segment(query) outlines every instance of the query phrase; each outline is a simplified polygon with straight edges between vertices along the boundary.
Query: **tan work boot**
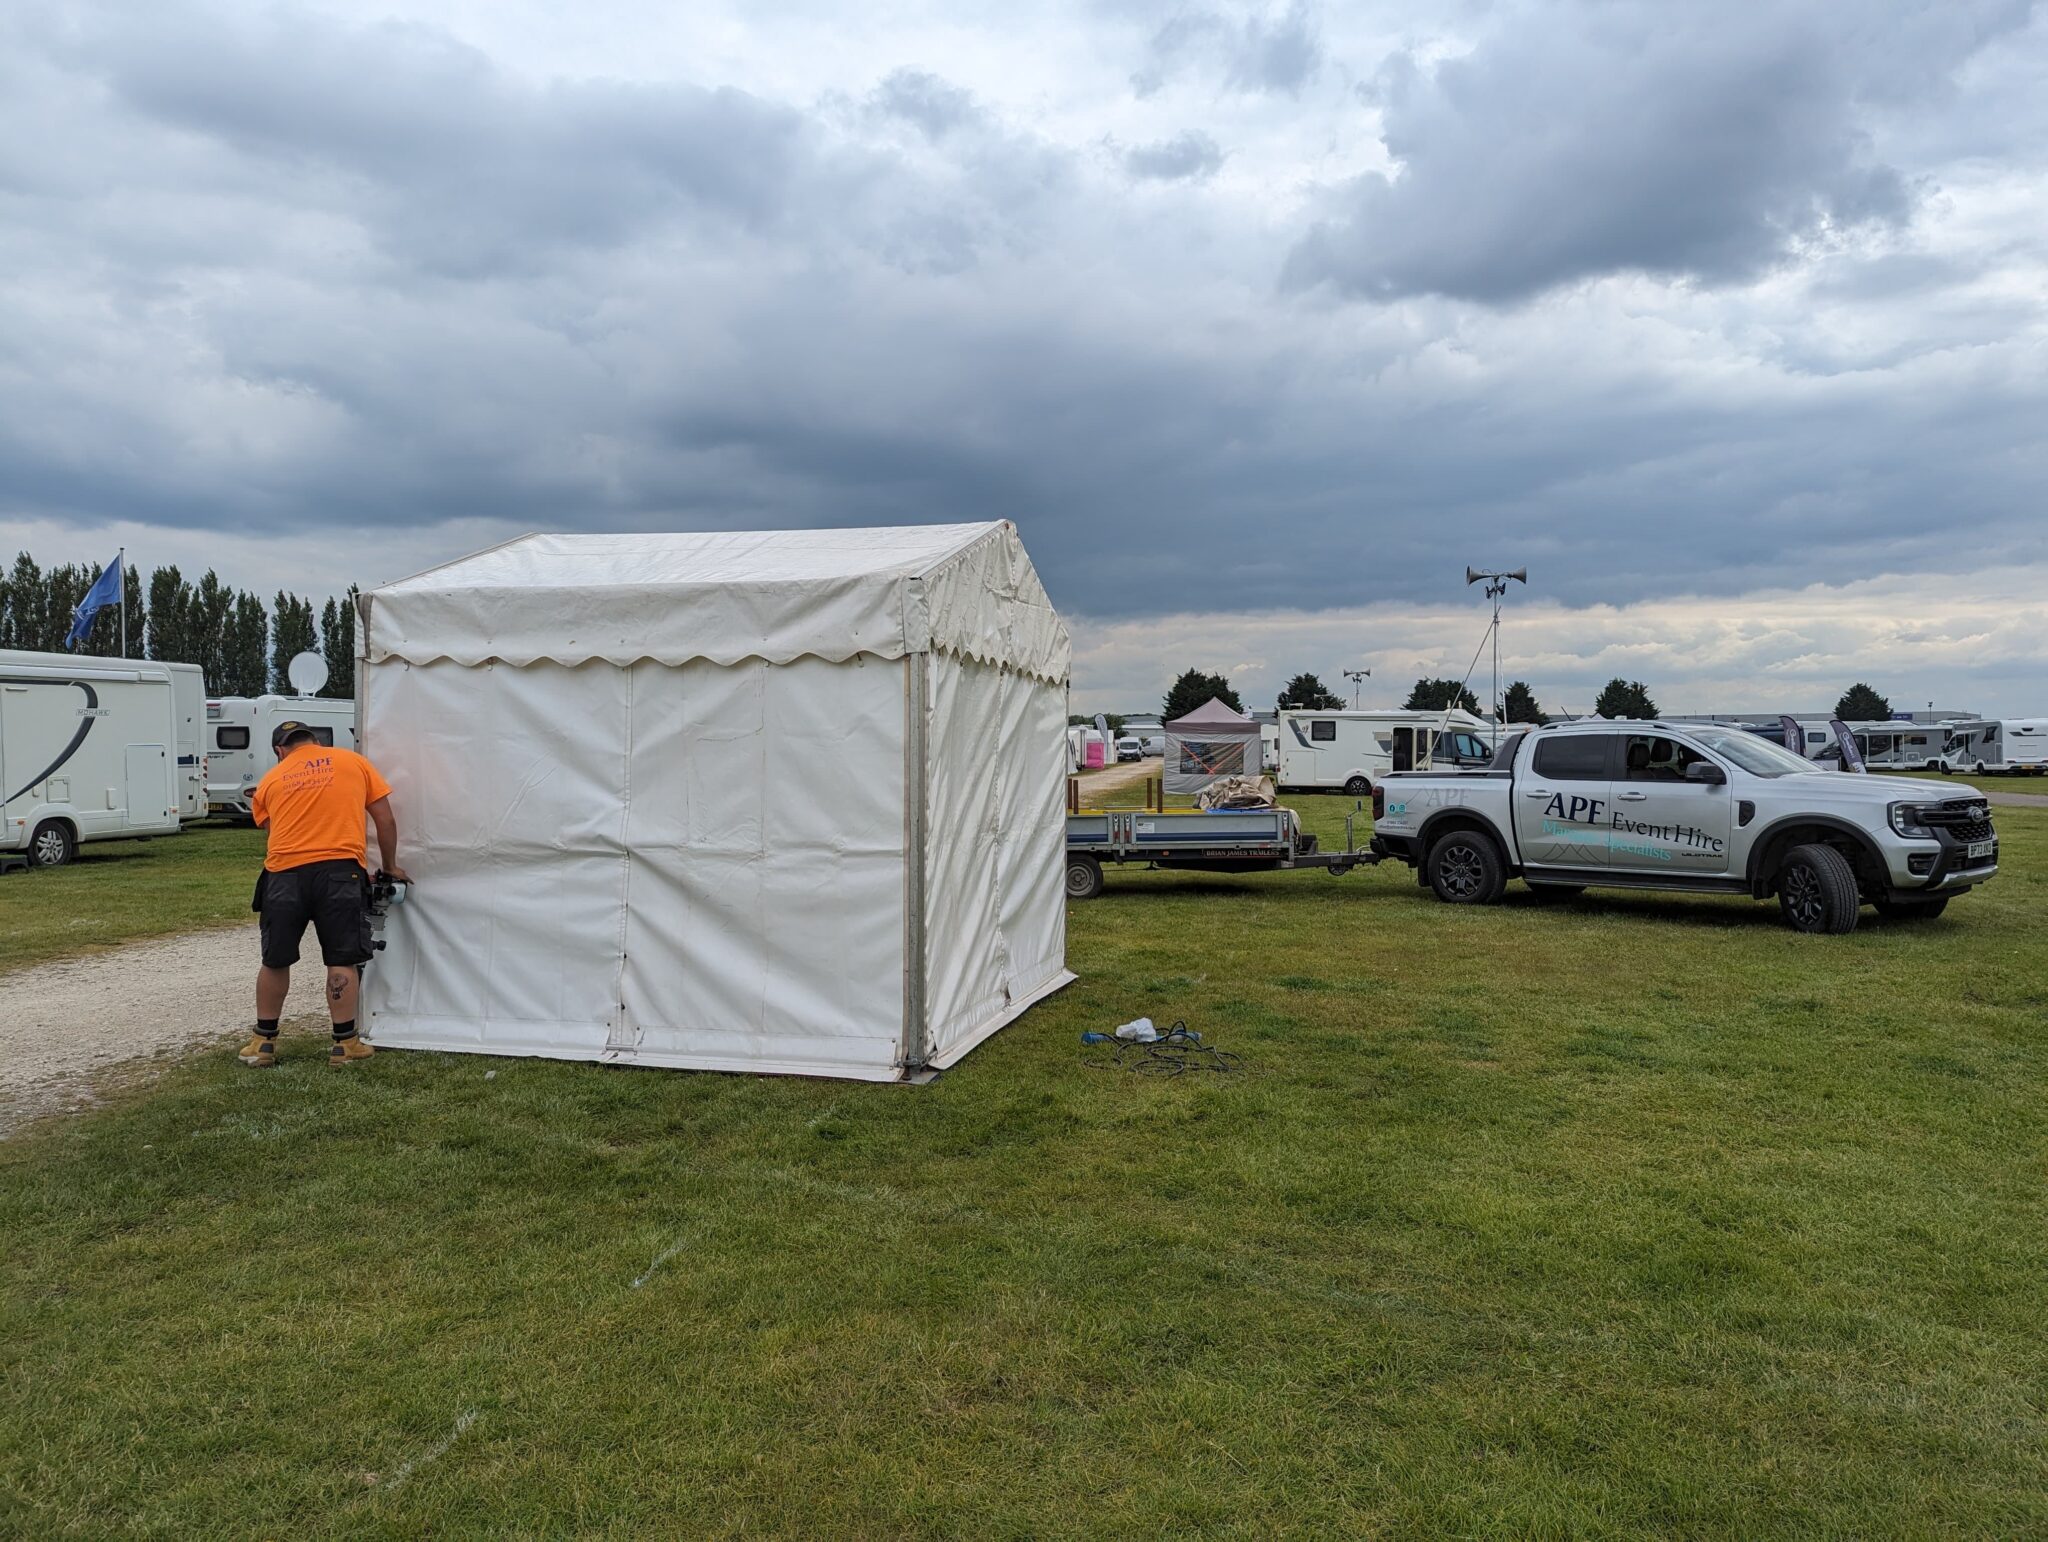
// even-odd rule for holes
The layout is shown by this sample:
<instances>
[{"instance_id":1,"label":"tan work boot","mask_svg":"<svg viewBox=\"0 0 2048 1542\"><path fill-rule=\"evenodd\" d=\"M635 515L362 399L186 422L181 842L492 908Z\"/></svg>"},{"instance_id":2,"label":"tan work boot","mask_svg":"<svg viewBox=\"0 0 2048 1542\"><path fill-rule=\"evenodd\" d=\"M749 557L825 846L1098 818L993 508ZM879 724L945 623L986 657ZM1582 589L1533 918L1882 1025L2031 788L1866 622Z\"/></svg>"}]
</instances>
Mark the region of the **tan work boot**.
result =
<instances>
[{"instance_id":1,"label":"tan work boot","mask_svg":"<svg viewBox=\"0 0 2048 1542\"><path fill-rule=\"evenodd\" d=\"M358 1034L343 1040L335 1041L331 1049L329 1066L341 1066L370 1058L374 1053L374 1049L362 1040Z\"/></svg>"},{"instance_id":2,"label":"tan work boot","mask_svg":"<svg viewBox=\"0 0 2048 1542\"><path fill-rule=\"evenodd\" d=\"M258 1034L252 1037L239 1053L239 1058L244 1064L258 1068L274 1066L276 1059L276 1044L274 1038Z\"/></svg>"}]
</instances>

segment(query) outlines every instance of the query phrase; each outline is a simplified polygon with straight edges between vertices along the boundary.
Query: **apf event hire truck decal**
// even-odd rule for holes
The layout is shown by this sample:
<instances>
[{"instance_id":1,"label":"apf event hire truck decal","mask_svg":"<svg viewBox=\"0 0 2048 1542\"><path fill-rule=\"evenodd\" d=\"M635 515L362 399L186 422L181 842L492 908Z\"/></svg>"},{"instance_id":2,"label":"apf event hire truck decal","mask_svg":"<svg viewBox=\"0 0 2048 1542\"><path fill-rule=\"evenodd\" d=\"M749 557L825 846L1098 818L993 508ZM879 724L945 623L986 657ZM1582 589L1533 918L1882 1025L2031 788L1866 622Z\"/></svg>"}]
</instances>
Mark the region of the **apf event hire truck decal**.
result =
<instances>
[{"instance_id":1,"label":"apf event hire truck decal","mask_svg":"<svg viewBox=\"0 0 2048 1542\"><path fill-rule=\"evenodd\" d=\"M1672 860L1675 848L1716 856L1725 852L1725 841L1690 825L1648 824L1618 813L1606 815L1607 825L1601 825L1607 801L1591 797L1558 793L1544 806L1543 833L1547 835L1578 835L1588 828L1603 836L1597 843L1611 850L1665 862Z\"/></svg>"}]
</instances>

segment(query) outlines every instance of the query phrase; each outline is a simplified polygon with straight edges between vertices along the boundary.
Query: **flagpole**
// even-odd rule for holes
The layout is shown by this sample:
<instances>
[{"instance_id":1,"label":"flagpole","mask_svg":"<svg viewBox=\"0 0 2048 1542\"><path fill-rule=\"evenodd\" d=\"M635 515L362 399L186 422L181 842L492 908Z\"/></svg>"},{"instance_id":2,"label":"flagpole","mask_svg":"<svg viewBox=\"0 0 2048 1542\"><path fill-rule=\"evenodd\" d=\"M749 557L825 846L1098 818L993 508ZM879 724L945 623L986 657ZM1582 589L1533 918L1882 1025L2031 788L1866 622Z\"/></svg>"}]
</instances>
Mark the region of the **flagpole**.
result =
<instances>
[{"instance_id":1,"label":"flagpole","mask_svg":"<svg viewBox=\"0 0 2048 1542\"><path fill-rule=\"evenodd\" d=\"M117 559L119 578L120 638L120 656L125 659L128 655L128 647L126 625L125 589L126 583L125 546L118 549Z\"/></svg>"}]
</instances>

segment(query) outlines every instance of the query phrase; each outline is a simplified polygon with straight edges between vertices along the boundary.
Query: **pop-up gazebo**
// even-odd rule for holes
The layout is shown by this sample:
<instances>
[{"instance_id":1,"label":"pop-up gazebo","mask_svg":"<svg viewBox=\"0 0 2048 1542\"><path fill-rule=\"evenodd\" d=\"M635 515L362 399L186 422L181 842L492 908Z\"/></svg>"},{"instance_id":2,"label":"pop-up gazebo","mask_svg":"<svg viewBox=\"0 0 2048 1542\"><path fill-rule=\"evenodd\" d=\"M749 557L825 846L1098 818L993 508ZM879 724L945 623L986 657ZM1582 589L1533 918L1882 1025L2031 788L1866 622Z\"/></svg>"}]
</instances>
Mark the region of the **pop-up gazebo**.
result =
<instances>
[{"instance_id":1,"label":"pop-up gazebo","mask_svg":"<svg viewBox=\"0 0 2048 1542\"><path fill-rule=\"evenodd\" d=\"M1165 726L1166 745L1163 771L1164 791L1171 793L1195 793L1224 777L1261 775L1263 758L1259 722L1214 698Z\"/></svg>"},{"instance_id":2,"label":"pop-up gazebo","mask_svg":"<svg viewBox=\"0 0 2048 1542\"><path fill-rule=\"evenodd\" d=\"M387 949L366 974L365 1025L375 1045L889 1080L951 1063L1065 981L1063 873L1068 641L1011 523L746 533L530 536L363 595L359 633L362 745L390 781L415 892L387 921Z\"/></svg>"}]
</instances>

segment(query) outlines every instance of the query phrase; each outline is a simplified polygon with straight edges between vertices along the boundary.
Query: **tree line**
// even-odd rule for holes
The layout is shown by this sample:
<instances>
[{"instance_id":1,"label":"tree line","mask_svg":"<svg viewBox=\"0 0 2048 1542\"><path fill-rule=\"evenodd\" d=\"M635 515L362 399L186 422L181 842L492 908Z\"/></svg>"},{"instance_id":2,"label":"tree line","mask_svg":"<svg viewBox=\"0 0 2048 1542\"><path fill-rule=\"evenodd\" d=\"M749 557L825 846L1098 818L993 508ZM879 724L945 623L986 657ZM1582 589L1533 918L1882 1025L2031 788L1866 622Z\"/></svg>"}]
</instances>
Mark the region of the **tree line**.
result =
<instances>
[{"instance_id":1,"label":"tree line","mask_svg":"<svg viewBox=\"0 0 2048 1542\"><path fill-rule=\"evenodd\" d=\"M268 606L258 594L225 585L211 568L193 583L174 564L146 572L130 566L124 606L109 605L96 616L76 652L103 658L122 655L122 608L126 611L127 657L200 665L210 695L293 694L286 673L290 659L300 652L317 652L328 662L328 680L318 695L337 699L352 696L356 587L342 601L330 597L316 614L312 600L279 591ZM0 647L62 653L75 610L102 570L75 562L44 569L24 550L0 577Z\"/></svg>"},{"instance_id":2,"label":"tree line","mask_svg":"<svg viewBox=\"0 0 2048 1542\"><path fill-rule=\"evenodd\" d=\"M1216 698L1242 713L1242 701L1225 676L1190 668L1175 680L1161 707L1168 722ZM1592 716L1649 721L1659 716L1659 707L1643 682L1614 677L1601 690L1593 703ZM1403 710L1435 712L1455 707L1480 716L1482 704L1464 682L1446 678L1418 678L1403 703ZM1303 672L1292 677L1278 694L1277 705L1280 710L1341 710L1348 704L1313 673ZM1850 688L1836 703L1834 716L1848 722L1886 720L1893 713L1888 699L1861 681ZM1550 720L1528 682L1510 681L1503 694L1503 720L1508 723L1539 724Z\"/></svg>"}]
</instances>

